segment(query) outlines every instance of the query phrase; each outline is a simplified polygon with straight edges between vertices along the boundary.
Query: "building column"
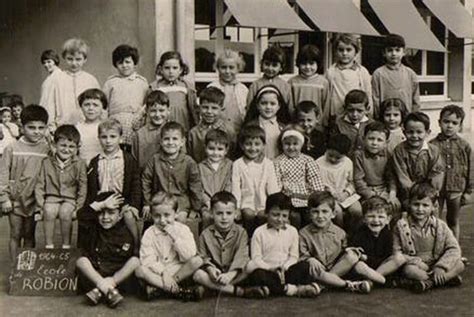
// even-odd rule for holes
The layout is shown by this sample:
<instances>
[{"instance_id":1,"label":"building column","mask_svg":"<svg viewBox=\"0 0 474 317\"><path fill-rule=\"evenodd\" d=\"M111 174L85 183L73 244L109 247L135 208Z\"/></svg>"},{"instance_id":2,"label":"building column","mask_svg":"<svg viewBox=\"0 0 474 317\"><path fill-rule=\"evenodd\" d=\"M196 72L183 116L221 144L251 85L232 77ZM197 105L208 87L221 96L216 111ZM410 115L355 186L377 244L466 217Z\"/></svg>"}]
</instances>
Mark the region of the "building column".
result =
<instances>
[{"instance_id":1,"label":"building column","mask_svg":"<svg viewBox=\"0 0 474 317\"><path fill-rule=\"evenodd\" d=\"M155 39L156 57L156 63L158 63L160 57L164 52L172 50L178 51L190 68L190 73L187 78L194 83L194 0L155 0L155 9L156 31Z\"/></svg>"}]
</instances>

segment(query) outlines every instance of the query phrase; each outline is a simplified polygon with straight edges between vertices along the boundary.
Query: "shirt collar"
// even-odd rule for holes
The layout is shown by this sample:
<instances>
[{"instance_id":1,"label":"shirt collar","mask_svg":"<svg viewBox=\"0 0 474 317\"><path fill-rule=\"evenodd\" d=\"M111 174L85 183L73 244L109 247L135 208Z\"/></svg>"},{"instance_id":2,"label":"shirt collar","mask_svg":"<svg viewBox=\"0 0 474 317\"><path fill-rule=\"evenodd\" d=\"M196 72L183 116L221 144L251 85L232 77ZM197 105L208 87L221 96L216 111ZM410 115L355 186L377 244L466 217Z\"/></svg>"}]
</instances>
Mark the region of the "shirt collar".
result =
<instances>
[{"instance_id":1,"label":"shirt collar","mask_svg":"<svg viewBox=\"0 0 474 317\"><path fill-rule=\"evenodd\" d=\"M220 238L225 240L233 236L237 229L235 224L233 224L229 230L229 231L225 237L221 234L221 232L217 229L215 225L210 226L209 229L213 233L215 237Z\"/></svg>"},{"instance_id":2,"label":"shirt collar","mask_svg":"<svg viewBox=\"0 0 474 317\"><path fill-rule=\"evenodd\" d=\"M356 70L360 67L357 61L354 60L352 64L350 65L342 65L338 63L335 64L338 69L343 70L347 69Z\"/></svg>"},{"instance_id":3,"label":"shirt collar","mask_svg":"<svg viewBox=\"0 0 474 317\"><path fill-rule=\"evenodd\" d=\"M244 163L248 164L247 165L251 163L251 162L255 162L257 164L261 164L263 161L265 157L265 153L264 155L263 151L260 155L260 156L253 160L249 160L244 156L243 155L244 161Z\"/></svg>"},{"instance_id":4,"label":"shirt collar","mask_svg":"<svg viewBox=\"0 0 474 317\"><path fill-rule=\"evenodd\" d=\"M288 228L287 224L285 224L281 227L283 228L277 229L276 228L272 226L267 222L267 229L276 231L285 230Z\"/></svg>"},{"instance_id":5,"label":"shirt collar","mask_svg":"<svg viewBox=\"0 0 474 317\"><path fill-rule=\"evenodd\" d=\"M222 87L229 86L234 86L240 82L236 79L235 79L231 82L224 82L219 79L219 82Z\"/></svg>"},{"instance_id":6,"label":"shirt collar","mask_svg":"<svg viewBox=\"0 0 474 317\"><path fill-rule=\"evenodd\" d=\"M225 126L224 121L220 118L218 118L216 122L210 125L206 125L201 121L199 125L198 124L198 129L201 131L206 131L212 129L216 129L225 130Z\"/></svg>"},{"instance_id":7,"label":"shirt collar","mask_svg":"<svg viewBox=\"0 0 474 317\"><path fill-rule=\"evenodd\" d=\"M457 140L460 138L458 134L456 134L450 137L447 136L442 133L440 133L437 135L437 139L441 141L452 140L452 141Z\"/></svg>"},{"instance_id":8,"label":"shirt collar","mask_svg":"<svg viewBox=\"0 0 474 317\"><path fill-rule=\"evenodd\" d=\"M353 125L356 125L352 123L347 114L345 114L343 118L343 120ZM368 115L364 115L364 116L359 123L359 124L362 123L366 122L370 119L366 116Z\"/></svg>"},{"instance_id":9,"label":"shirt collar","mask_svg":"<svg viewBox=\"0 0 474 317\"><path fill-rule=\"evenodd\" d=\"M429 216L427 220L421 229L425 229L431 227L435 227L436 225L436 220L435 216L431 215L432 216ZM418 225L417 227L411 216L408 217L408 222L410 227L415 227L419 228Z\"/></svg>"},{"instance_id":10,"label":"shirt collar","mask_svg":"<svg viewBox=\"0 0 474 317\"><path fill-rule=\"evenodd\" d=\"M402 67L402 63L396 65L392 65L387 63L388 64L385 64L386 67L391 70L398 70Z\"/></svg>"},{"instance_id":11,"label":"shirt collar","mask_svg":"<svg viewBox=\"0 0 474 317\"><path fill-rule=\"evenodd\" d=\"M100 153L99 156L99 160L108 160L123 159L123 151L120 149L115 153L111 155L107 155L103 153Z\"/></svg>"},{"instance_id":12,"label":"shirt collar","mask_svg":"<svg viewBox=\"0 0 474 317\"><path fill-rule=\"evenodd\" d=\"M309 226L309 228L310 232L315 233L323 232L328 233L334 233L336 232L334 229L334 224L332 223L329 224L328 227L324 228L320 228L316 227L312 222Z\"/></svg>"},{"instance_id":13,"label":"shirt collar","mask_svg":"<svg viewBox=\"0 0 474 317\"><path fill-rule=\"evenodd\" d=\"M149 131L153 131L160 130L162 126L156 126L151 124L147 124L147 130Z\"/></svg>"},{"instance_id":14,"label":"shirt collar","mask_svg":"<svg viewBox=\"0 0 474 317\"><path fill-rule=\"evenodd\" d=\"M370 152L365 149L364 148L365 155L370 158L376 158L383 157L387 156L387 151L388 150L384 149L375 154Z\"/></svg>"},{"instance_id":15,"label":"shirt collar","mask_svg":"<svg viewBox=\"0 0 474 317\"><path fill-rule=\"evenodd\" d=\"M274 125L278 125L278 122L276 117L270 119L266 119L260 116L258 118L260 124L270 123L270 124Z\"/></svg>"}]
</instances>

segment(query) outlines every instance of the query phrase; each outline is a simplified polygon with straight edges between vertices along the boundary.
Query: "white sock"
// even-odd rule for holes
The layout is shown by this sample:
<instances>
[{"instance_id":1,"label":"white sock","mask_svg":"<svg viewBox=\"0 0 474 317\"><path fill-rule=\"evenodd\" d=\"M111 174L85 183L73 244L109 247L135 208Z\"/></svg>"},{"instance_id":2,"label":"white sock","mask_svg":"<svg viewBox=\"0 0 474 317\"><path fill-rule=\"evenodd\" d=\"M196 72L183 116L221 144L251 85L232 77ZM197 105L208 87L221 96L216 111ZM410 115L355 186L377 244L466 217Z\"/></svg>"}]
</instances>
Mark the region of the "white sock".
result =
<instances>
[{"instance_id":1,"label":"white sock","mask_svg":"<svg viewBox=\"0 0 474 317\"><path fill-rule=\"evenodd\" d=\"M296 288L298 287L292 284L287 284L286 287L286 295L288 296L292 296L296 295L298 289Z\"/></svg>"},{"instance_id":2,"label":"white sock","mask_svg":"<svg viewBox=\"0 0 474 317\"><path fill-rule=\"evenodd\" d=\"M48 249L54 249L54 245L52 244L47 245L49 244L45 245L45 248Z\"/></svg>"},{"instance_id":3,"label":"white sock","mask_svg":"<svg viewBox=\"0 0 474 317\"><path fill-rule=\"evenodd\" d=\"M62 247L62 249L71 249L71 245L69 245L63 244Z\"/></svg>"}]
</instances>

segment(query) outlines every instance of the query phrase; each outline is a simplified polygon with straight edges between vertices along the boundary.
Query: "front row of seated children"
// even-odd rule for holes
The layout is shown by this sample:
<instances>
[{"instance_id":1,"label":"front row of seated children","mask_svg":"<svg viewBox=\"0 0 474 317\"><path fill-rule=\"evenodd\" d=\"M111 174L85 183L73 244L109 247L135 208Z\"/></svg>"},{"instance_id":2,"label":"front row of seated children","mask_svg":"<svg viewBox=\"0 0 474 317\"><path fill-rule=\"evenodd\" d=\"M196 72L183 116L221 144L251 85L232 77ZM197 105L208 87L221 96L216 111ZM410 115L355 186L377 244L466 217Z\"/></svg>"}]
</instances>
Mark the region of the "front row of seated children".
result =
<instances>
[{"instance_id":1,"label":"front row of seated children","mask_svg":"<svg viewBox=\"0 0 474 317\"><path fill-rule=\"evenodd\" d=\"M231 193L223 191L212 196L210 212L214 223L202 231L197 248L191 230L185 225L176 221L179 200L172 195L160 192L151 197L150 210L154 225L146 230L142 239L139 258L134 254L133 237L121 218L120 208L123 202L110 192L96 197L101 206L97 213L98 222L91 234L95 237L77 262L81 278L87 288L87 299L92 304L97 304L104 298L110 307L115 307L124 299L120 292L135 273L141 283L148 299L169 295L183 299L200 300L207 289L241 297L256 298L281 295L304 297L317 297L323 290L332 288L368 294L374 285L396 285L394 281L402 281L415 292L422 292L434 287L459 285L463 282L459 275L464 269L459 245L452 232L444 222L433 215L438 205L438 193L431 184L419 183L410 190L408 215L397 220L392 232L390 225L392 209L387 201L378 195L363 202L363 224L356 229L349 242L344 230L332 223L336 216L336 200L328 190L311 193L308 202L310 223L298 232L289 222L292 199L280 192L268 196L265 210L267 222L256 229L250 243L250 255L247 232L236 223L237 201Z\"/></svg>"}]
</instances>

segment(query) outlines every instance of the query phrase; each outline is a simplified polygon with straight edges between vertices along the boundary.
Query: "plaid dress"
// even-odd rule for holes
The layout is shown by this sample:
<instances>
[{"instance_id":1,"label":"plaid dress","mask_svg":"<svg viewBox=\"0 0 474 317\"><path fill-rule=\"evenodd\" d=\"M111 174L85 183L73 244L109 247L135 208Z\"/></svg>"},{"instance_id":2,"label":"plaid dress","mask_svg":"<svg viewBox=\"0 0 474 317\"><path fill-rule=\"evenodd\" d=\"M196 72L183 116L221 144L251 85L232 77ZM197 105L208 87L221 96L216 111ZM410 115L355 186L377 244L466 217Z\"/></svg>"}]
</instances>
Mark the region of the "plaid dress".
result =
<instances>
[{"instance_id":1,"label":"plaid dress","mask_svg":"<svg viewBox=\"0 0 474 317\"><path fill-rule=\"evenodd\" d=\"M298 157L290 158L283 154L281 154L274 161L277 179L281 187L282 185L282 191L291 198L293 207L307 207L307 200L309 195L315 191L322 191L324 188L321 178L319 168L314 159L307 155L301 153Z\"/></svg>"}]
</instances>

